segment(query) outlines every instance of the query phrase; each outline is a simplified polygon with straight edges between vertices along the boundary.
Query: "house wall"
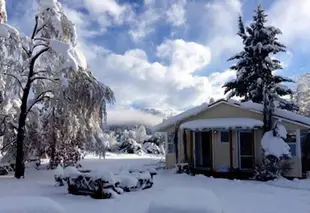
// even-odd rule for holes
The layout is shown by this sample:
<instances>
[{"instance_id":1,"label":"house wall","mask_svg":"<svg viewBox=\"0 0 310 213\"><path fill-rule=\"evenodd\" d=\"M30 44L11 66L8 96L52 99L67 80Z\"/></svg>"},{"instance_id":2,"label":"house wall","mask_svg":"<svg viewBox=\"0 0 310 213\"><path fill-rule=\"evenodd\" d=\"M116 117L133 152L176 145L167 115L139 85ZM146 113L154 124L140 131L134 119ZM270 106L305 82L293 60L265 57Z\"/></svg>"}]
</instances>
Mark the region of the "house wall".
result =
<instances>
[{"instance_id":1,"label":"house wall","mask_svg":"<svg viewBox=\"0 0 310 213\"><path fill-rule=\"evenodd\" d=\"M228 118L242 117L251 118L263 121L263 115L259 113L254 112L234 106L229 105L224 103L220 103L220 104L189 118L188 118L181 122L181 124L190 121L200 119ZM215 133L213 131L212 135L213 159L213 169L220 169L224 167L230 167L230 148L229 143L221 143L219 137L219 132ZM262 157L260 144L263 133L263 130L254 130L255 163L259 163ZM239 167L238 145L237 136L237 132L234 130L232 134L233 164L234 169ZM301 177L302 172L301 165L301 157L300 155L296 157L293 157L292 162L294 166L291 176L297 177ZM179 137L179 162L184 162L184 150L183 135L183 131L181 128L178 135ZM282 124L289 130L296 130L307 129L304 126L285 121L282 121ZM176 161L176 154L166 154L166 162L167 168L171 168L175 165ZM166 129L167 132L173 132L175 127L171 126Z\"/></svg>"},{"instance_id":2,"label":"house wall","mask_svg":"<svg viewBox=\"0 0 310 213\"><path fill-rule=\"evenodd\" d=\"M220 132L218 131L217 130L215 134L213 130L212 136L213 154L213 168L216 170L220 170L226 168L230 168L230 144L228 143L222 143L220 139Z\"/></svg>"}]
</instances>

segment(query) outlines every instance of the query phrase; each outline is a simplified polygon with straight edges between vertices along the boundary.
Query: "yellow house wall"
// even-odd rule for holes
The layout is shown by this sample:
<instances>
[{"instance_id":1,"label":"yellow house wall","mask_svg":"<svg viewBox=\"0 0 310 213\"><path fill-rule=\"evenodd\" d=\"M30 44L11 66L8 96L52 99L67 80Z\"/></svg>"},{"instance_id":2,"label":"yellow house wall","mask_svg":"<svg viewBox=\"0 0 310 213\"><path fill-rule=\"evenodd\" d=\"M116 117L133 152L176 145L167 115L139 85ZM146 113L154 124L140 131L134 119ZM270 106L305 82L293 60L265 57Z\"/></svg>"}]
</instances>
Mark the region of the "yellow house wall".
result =
<instances>
[{"instance_id":1,"label":"yellow house wall","mask_svg":"<svg viewBox=\"0 0 310 213\"><path fill-rule=\"evenodd\" d=\"M209 109L196 115L182 121L181 124L190 121L200 119L228 118L242 117L251 118L263 121L263 115L259 113L253 112L248 110L233 106L223 103L220 104ZM213 161L213 169L219 169L225 167L230 167L230 148L229 143L221 143L219 137L219 132L216 133L212 132ZM261 159L261 149L260 144L263 133L263 131L259 129L254 131L254 138L255 162L259 163ZM234 169L239 167L238 147L237 134L236 130L232 132L233 165ZM292 161L294 166L293 167L292 176L297 177L301 177L301 157L293 157ZM183 131L181 128L178 133L179 139L179 162L184 162L184 150L183 135ZM282 124L289 130L295 130L306 129L304 126L285 121L282 121ZM166 163L168 168L172 168L176 161L175 158L175 154L167 154L166 159ZM164 131L170 132L174 132L174 128L175 127L171 126Z\"/></svg>"}]
</instances>

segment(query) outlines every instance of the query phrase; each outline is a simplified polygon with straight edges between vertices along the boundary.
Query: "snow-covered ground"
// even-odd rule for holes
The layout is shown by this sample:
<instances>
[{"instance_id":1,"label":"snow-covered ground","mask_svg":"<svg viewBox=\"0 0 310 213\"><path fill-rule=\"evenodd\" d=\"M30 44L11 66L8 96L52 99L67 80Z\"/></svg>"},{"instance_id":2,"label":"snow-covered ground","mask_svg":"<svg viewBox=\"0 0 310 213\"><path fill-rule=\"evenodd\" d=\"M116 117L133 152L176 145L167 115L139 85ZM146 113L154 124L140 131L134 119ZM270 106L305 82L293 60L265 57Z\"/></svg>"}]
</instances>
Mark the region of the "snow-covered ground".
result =
<instances>
[{"instance_id":1,"label":"snow-covered ground","mask_svg":"<svg viewBox=\"0 0 310 213\"><path fill-rule=\"evenodd\" d=\"M41 196L49 198L62 206L67 212L84 213L110 212L119 213L147 213L149 206L153 200L157 199L167 187L182 188L186 187L210 190L218 197L221 205L225 213L289 213L293 212L302 213L309 213L310 207L310 187L310 180L287 182L282 181L264 183L252 181L244 181L208 178L200 175L195 176L195 177L183 174L174 174L168 171L163 171L154 177L154 184L153 188L143 191L132 192L124 194L115 199L103 200L95 200L89 197L69 195L64 187L55 187L52 171L29 169L26 173L26 178L21 180L16 180L11 176L0 176L0 201L0 205L4 205L1 201L5 196L29 196L34 197ZM154 165L161 160L158 158L145 156L109 154L106 160L100 160L96 158L89 157L82 161L82 166L90 168L101 168L114 171L118 171L123 168L136 168L145 165ZM178 197L178 193L174 196ZM205 200L206 204L209 201Z\"/></svg>"}]
</instances>

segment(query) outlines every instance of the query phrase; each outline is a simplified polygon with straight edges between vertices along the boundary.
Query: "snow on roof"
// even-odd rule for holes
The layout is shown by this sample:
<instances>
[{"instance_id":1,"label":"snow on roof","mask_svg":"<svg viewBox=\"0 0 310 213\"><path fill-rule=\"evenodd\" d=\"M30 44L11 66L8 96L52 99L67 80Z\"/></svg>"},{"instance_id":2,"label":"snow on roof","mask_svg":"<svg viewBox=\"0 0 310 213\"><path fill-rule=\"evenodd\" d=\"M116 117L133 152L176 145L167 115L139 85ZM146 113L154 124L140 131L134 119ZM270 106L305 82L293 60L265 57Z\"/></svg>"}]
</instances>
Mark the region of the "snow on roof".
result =
<instances>
[{"instance_id":1,"label":"snow on roof","mask_svg":"<svg viewBox=\"0 0 310 213\"><path fill-rule=\"evenodd\" d=\"M261 127L263 126L263 122L259 120L248 118L219 118L215 119L201 119L187 122L183 124L179 127L184 129L199 130L213 128L223 128L227 129L232 128L238 128L242 127L247 128Z\"/></svg>"},{"instance_id":2,"label":"snow on roof","mask_svg":"<svg viewBox=\"0 0 310 213\"><path fill-rule=\"evenodd\" d=\"M195 107L175 116L168 119L157 125L152 128L153 131L160 131L171 126L175 125L176 123L186 119L193 116L197 115L202 112L220 103L225 103L234 106L246 109L252 111L260 113L264 112L263 111L263 105L261 104L255 103L251 101L247 102L240 102L232 99L224 100L226 99L221 99L211 104L203 103L202 105ZM274 113L275 117L277 117L285 119L305 125L310 126L310 118L300 115L296 113L285 110L280 109L276 109Z\"/></svg>"}]
</instances>

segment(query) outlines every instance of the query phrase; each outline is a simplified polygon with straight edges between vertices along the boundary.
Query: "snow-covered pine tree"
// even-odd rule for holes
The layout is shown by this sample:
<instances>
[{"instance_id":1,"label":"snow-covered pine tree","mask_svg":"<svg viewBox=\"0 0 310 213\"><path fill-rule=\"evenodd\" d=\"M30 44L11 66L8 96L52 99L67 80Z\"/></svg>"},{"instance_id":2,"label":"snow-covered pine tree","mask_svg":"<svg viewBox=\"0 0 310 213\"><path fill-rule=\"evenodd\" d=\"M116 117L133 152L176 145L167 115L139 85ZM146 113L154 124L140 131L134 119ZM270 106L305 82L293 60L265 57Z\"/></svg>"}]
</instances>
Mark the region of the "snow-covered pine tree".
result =
<instances>
[{"instance_id":1,"label":"snow-covered pine tree","mask_svg":"<svg viewBox=\"0 0 310 213\"><path fill-rule=\"evenodd\" d=\"M243 51L232 57L228 60L237 60L237 63L230 68L237 71L237 78L227 83L223 86L225 89L225 94L229 92L229 97L237 96L242 98L242 101L252 101L258 103L262 103L266 100L271 100L270 97L264 98L265 94L269 93L266 89L272 89L274 104L278 107L289 110L297 110L298 106L288 99L282 98L288 95L292 96L293 92L292 90L282 84L282 83L293 82L291 79L280 76L274 75L273 72L282 68L280 61L276 59L270 59L277 53L286 51L286 47L278 41L277 35L281 34L280 30L272 26L266 26L267 20L267 16L264 11L263 7L259 5L253 17L253 21L249 26L245 28L242 19L239 17L239 28L238 35L242 38L244 47ZM265 123L265 129L267 130L271 129L271 123ZM268 103L264 103L264 106L273 106L273 104ZM264 111L272 112L272 109L268 109ZM270 117L270 114L265 116Z\"/></svg>"},{"instance_id":2,"label":"snow-covered pine tree","mask_svg":"<svg viewBox=\"0 0 310 213\"><path fill-rule=\"evenodd\" d=\"M296 102L299 107L299 111L300 113L309 117L310 117L310 73L306 73L298 77L297 84L296 92L294 98Z\"/></svg>"}]
</instances>

